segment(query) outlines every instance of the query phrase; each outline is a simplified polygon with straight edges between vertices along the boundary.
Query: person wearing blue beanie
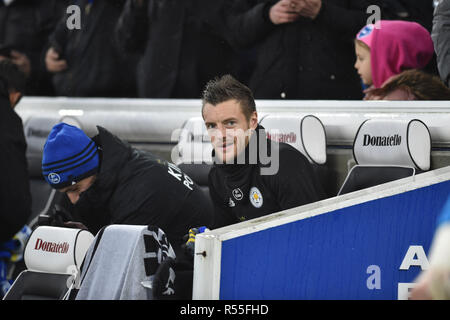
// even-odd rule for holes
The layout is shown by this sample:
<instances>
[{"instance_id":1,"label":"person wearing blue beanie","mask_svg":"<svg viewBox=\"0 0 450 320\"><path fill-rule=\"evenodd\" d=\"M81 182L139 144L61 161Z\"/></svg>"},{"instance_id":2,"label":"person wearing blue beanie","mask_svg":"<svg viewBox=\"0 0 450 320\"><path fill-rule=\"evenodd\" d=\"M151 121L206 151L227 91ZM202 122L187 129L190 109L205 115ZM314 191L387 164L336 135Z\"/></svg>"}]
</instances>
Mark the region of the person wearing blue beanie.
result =
<instances>
[{"instance_id":1,"label":"person wearing blue beanie","mask_svg":"<svg viewBox=\"0 0 450 320\"><path fill-rule=\"evenodd\" d=\"M191 178L173 164L158 158L148 152L134 148L111 133L103 127L97 126L98 134L91 138L78 128L64 123L59 123L52 128L43 149L42 172L46 182L63 194L55 205L66 210L71 223L80 223L94 234L105 226L112 224L145 225L154 225L164 231L175 250L182 252L183 237L191 228L199 226L211 226L213 218L212 204L209 199Z\"/></svg>"},{"instance_id":2,"label":"person wearing blue beanie","mask_svg":"<svg viewBox=\"0 0 450 320\"><path fill-rule=\"evenodd\" d=\"M53 127L44 146L42 164L42 173L46 181L55 189L61 189L74 185L84 179L92 176L97 173L99 166L99 155L98 148L94 141L87 136L83 131L78 128L65 123L59 123Z\"/></svg>"}]
</instances>

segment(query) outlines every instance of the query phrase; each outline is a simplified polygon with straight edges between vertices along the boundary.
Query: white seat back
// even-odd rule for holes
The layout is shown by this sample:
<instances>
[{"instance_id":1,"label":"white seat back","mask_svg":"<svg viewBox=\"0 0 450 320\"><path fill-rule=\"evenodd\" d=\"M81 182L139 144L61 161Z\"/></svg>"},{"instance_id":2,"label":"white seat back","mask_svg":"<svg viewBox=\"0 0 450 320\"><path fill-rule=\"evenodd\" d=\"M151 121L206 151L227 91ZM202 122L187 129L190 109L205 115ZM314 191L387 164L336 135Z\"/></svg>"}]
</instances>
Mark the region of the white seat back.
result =
<instances>
[{"instance_id":1,"label":"white seat back","mask_svg":"<svg viewBox=\"0 0 450 320\"><path fill-rule=\"evenodd\" d=\"M282 116L268 115L261 120L260 124L266 129L266 133L268 138L277 142L282 142L287 143L294 147L305 155L311 163L318 164L325 164L327 159L326 148L326 135L324 127L320 119L312 115L303 116Z\"/></svg>"},{"instance_id":2,"label":"white seat back","mask_svg":"<svg viewBox=\"0 0 450 320\"><path fill-rule=\"evenodd\" d=\"M203 120L201 117L194 117L187 120L181 130L178 140L177 150L172 156L172 161L177 165L181 163L198 164L206 163L211 165L212 161L212 147L210 138Z\"/></svg>"},{"instance_id":3,"label":"white seat back","mask_svg":"<svg viewBox=\"0 0 450 320\"><path fill-rule=\"evenodd\" d=\"M431 155L431 137L427 126L421 121L416 119L412 120L392 120L370 119L361 124L356 135L353 146L354 158L357 164L364 165L391 165L412 167L420 170L425 171L430 169Z\"/></svg>"},{"instance_id":4,"label":"white seat back","mask_svg":"<svg viewBox=\"0 0 450 320\"><path fill-rule=\"evenodd\" d=\"M27 269L31 271L60 274L72 274L74 270L79 270L86 253L94 238L94 237L89 231L78 229L56 227L44 226L40 226L32 233L25 248L24 259Z\"/></svg>"}]
</instances>

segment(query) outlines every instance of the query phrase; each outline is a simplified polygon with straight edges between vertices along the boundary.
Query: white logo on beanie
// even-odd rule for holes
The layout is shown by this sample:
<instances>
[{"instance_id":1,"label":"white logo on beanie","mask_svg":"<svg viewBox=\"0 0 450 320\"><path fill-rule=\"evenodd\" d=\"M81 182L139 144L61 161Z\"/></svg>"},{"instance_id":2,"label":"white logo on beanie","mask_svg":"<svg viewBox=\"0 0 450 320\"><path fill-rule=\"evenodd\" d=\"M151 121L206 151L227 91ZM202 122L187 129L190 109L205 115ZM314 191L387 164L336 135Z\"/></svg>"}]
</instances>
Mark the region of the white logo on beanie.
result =
<instances>
[{"instance_id":1,"label":"white logo on beanie","mask_svg":"<svg viewBox=\"0 0 450 320\"><path fill-rule=\"evenodd\" d=\"M53 184L57 184L59 183L61 179L59 175L55 173L51 173L49 174L48 175L48 180Z\"/></svg>"}]
</instances>

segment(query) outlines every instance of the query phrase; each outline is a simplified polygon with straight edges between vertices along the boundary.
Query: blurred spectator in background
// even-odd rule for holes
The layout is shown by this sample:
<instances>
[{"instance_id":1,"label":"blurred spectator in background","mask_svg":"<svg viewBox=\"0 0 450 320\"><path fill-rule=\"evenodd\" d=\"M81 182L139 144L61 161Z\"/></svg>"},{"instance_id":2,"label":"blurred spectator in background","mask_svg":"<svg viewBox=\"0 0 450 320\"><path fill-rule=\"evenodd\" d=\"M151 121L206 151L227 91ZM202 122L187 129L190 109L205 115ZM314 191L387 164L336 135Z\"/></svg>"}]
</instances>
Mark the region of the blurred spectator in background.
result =
<instances>
[{"instance_id":1,"label":"blurred spectator in background","mask_svg":"<svg viewBox=\"0 0 450 320\"><path fill-rule=\"evenodd\" d=\"M403 72L391 78L380 88L369 91L373 100L450 100L450 89L444 85L438 76L432 75L416 69L412 69Z\"/></svg>"},{"instance_id":2,"label":"blurred spectator in background","mask_svg":"<svg viewBox=\"0 0 450 320\"><path fill-rule=\"evenodd\" d=\"M450 197L449 197L438 218L437 225L429 252L429 261L430 267L426 270L421 272L415 281L416 285L412 290L410 299L415 300L450 300Z\"/></svg>"},{"instance_id":3,"label":"blurred spectator in background","mask_svg":"<svg viewBox=\"0 0 450 320\"><path fill-rule=\"evenodd\" d=\"M433 8L433 0L374 0L374 5L378 2L382 12L382 19L387 20L399 20L412 21L417 22L423 26L431 33L434 6Z\"/></svg>"},{"instance_id":4,"label":"blurred spectator in background","mask_svg":"<svg viewBox=\"0 0 450 320\"><path fill-rule=\"evenodd\" d=\"M370 87L364 91L366 95L365 99L371 99L370 90L379 88L391 77L409 69L424 69L432 60L434 52L433 43L429 32L422 26L416 22L380 20L375 24L366 25L356 36L355 45L356 61L354 66L357 70L364 84Z\"/></svg>"},{"instance_id":5,"label":"blurred spectator in background","mask_svg":"<svg viewBox=\"0 0 450 320\"><path fill-rule=\"evenodd\" d=\"M228 9L225 19L229 42L236 48L243 49L256 46L257 52L257 62L249 83L256 99L362 99L360 82L356 73L352 69L353 62L352 55L353 48L352 39L357 31L365 25L368 17L366 10L372 1L358 0L343 1L331 0L234 0Z\"/></svg>"},{"instance_id":6,"label":"blurred spectator in background","mask_svg":"<svg viewBox=\"0 0 450 320\"><path fill-rule=\"evenodd\" d=\"M135 60L132 56L124 57L120 56L114 39L114 29L123 7L124 0L82 0L74 2L81 10L81 29L69 29L67 25L68 14L62 18L51 35L49 40L50 46L47 51L45 59L47 70L53 74L53 83L56 95L74 97L131 97L136 96L135 81Z\"/></svg>"},{"instance_id":7,"label":"blurred spectator in background","mask_svg":"<svg viewBox=\"0 0 450 320\"><path fill-rule=\"evenodd\" d=\"M28 175L28 167L26 157L26 144L22 120L14 110L14 108L20 100L24 92L26 80L24 75L19 69L19 67L8 60L0 61L0 167L4 169L0 182L0 243L11 239L26 223L31 213L31 196Z\"/></svg>"},{"instance_id":8,"label":"blurred spectator in background","mask_svg":"<svg viewBox=\"0 0 450 320\"><path fill-rule=\"evenodd\" d=\"M31 95L53 95L53 92L50 79L46 72L43 60L43 51L49 35L52 31L57 21L64 11L66 1L62 0L0 0L0 60L9 59L20 68L27 78L26 94Z\"/></svg>"},{"instance_id":9,"label":"blurred spectator in background","mask_svg":"<svg viewBox=\"0 0 450 320\"><path fill-rule=\"evenodd\" d=\"M441 78L448 87L450 87L450 0L443 0L436 8L434 15L433 24L432 38L434 43L435 50L437 54L437 62L439 73Z\"/></svg>"},{"instance_id":10,"label":"blurred spectator in background","mask_svg":"<svg viewBox=\"0 0 450 320\"><path fill-rule=\"evenodd\" d=\"M214 7L220 7L219 2L208 0L128 0L119 21L116 32L117 38L124 50L128 52L139 52L141 56L137 71L137 77L139 97L152 98L200 98L201 92L205 84L212 78L228 73L233 73L233 52L225 40L218 35L212 25L215 21L214 13Z\"/></svg>"}]
</instances>

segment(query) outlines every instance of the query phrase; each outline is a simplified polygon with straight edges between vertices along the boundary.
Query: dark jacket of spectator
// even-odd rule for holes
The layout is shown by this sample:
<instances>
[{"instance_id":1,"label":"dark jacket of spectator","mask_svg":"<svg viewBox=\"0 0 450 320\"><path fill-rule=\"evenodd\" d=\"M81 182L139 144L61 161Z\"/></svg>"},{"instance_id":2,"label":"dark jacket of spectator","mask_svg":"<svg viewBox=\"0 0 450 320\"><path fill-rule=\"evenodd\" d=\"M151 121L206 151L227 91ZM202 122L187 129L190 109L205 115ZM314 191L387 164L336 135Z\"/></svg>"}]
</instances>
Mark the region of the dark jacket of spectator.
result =
<instances>
[{"instance_id":1,"label":"dark jacket of spectator","mask_svg":"<svg viewBox=\"0 0 450 320\"><path fill-rule=\"evenodd\" d=\"M220 37L211 26L214 19L209 9L208 2L217 3L211 0L197 1L165 0L145 0L142 7L138 6L137 2L129 0L119 21L116 32L117 37L123 49L129 52L139 52L141 56L137 72L139 97L156 98L199 98L206 82L217 76L233 72L232 59L233 52L227 42Z\"/></svg>"},{"instance_id":2,"label":"dark jacket of spectator","mask_svg":"<svg viewBox=\"0 0 450 320\"><path fill-rule=\"evenodd\" d=\"M428 30L431 31L432 26L433 12L433 0L375 0L374 4L378 1L382 11L382 19L389 20L402 20L418 22Z\"/></svg>"},{"instance_id":3,"label":"dark jacket of spectator","mask_svg":"<svg viewBox=\"0 0 450 320\"><path fill-rule=\"evenodd\" d=\"M354 50L353 37L366 23L368 17L366 13L367 7L372 3L364 0L323 0L321 9L315 20L301 17L294 22L278 25L274 25L269 18L270 7L279 1L251 0L234 0L226 18L227 34L231 43L236 47L241 48L256 46L258 55L255 69L249 84L256 98L271 99L362 99L360 79L353 69L354 61Z\"/></svg>"},{"instance_id":4,"label":"dark jacket of spectator","mask_svg":"<svg viewBox=\"0 0 450 320\"><path fill-rule=\"evenodd\" d=\"M31 213L31 195L29 186L27 160L26 159L26 143L23 128L22 120L13 109L10 104L6 86L0 78L0 167L4 169L0 182L0 242L4 242L10 240L26 223Z\"/></svg>"},{"instance_id":5,"label":"dark jacket of spectator","mask_svg":"<svg viewBox=\"0 0 450 320\"><path fill-rule=\"evenodd\" d=\"M444 0L436 9L433 22L433 27L432 38L434 43L435 49L437 56L437 61L439 73L441 78L448 87L450 87L450 0Z\"/></svg>"},{"instance_id":6,"label":"dark jacket of spectator","mask_svg":"<svg viewBox=\"0 0 450 320\"><path fill-rule=\"evenodd\" d=\"M53 95L50 77L46 71L43 58L43 51L50 33L51 33L60 17L64 12L65 4L64 0L16 0L7 6L0 0L0 48L6 48L14 50L21 54L24 54L29 61L30 70L27 87L26 94L31 95ZM26 70L21 70L27 73Z\"/></svg>"},{"instance_id":7,"label":"dark jacket of spectator","mask_svg":"<svg viewBox=\"0 0 450 320\"><path fill-rule=\"evenodd\" d=\"M68 29L67 24L68 15L64 16L59 23L50 38L50 45L59 53L60 59L67 61L67 68L60 72L56 72L53 77L53 83L56 95L60 96L81 97L132 97L136 95L135 82L135 60L132 56L127 57L121 56L115 42L114 29L123 7L124 0L92 1L82 0L77 3L81 10L81 29Z\"/></svg>"}]
</instances>

